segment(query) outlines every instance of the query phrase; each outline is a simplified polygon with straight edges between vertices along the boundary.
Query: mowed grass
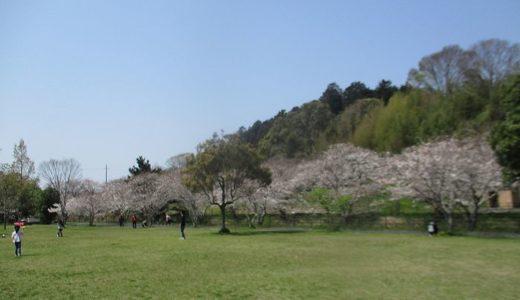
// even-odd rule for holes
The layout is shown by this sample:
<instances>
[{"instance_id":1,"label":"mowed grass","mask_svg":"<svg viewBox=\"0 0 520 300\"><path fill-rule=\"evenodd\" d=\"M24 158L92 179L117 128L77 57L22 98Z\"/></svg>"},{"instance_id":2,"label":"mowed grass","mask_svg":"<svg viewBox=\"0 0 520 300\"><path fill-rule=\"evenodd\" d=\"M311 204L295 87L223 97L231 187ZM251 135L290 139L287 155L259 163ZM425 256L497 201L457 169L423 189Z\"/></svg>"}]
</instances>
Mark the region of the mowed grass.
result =
<instances>
[{"instance_id":1,"label":"mowed grass","mask_svg":"<svg viewBox=\"0 0 520 300\"><path fill-rule=\"evenodd\" d=\"M218 299L480 299L518 299L520 292L520 240L465 237L443 237L431 238L422 235L406 234L314 231L302 232L255 232L243 231L238 234L223 236L216 234L216 228L187 229L187 241L179 240L177 227L139 228L135 230L129 227L67 227L62 238L57 238L54 226L35 226L26 227L21 258L14 257L14 248L9 238L0 240L0 299L150 299L188 299L195 298Z\"/></svg>"}]
</instances>

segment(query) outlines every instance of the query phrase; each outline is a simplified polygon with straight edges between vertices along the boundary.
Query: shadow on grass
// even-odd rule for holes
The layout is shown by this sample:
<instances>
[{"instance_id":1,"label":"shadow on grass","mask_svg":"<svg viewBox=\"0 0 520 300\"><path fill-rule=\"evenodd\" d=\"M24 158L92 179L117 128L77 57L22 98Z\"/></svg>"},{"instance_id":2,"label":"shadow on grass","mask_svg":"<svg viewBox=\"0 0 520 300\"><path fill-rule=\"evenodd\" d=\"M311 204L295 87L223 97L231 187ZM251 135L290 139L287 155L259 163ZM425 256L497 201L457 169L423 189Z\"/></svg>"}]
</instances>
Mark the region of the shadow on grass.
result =
<instances>
[{"instance_id":1,"label":"shadow on grass","mask_svg":"<svg viewBox=\"0 0 520 300\"><path fill-rule=\"evenodd\" d=\"M237 236L251 236L260 235L281 234L295 234L309 232L310 230L311 229L297 228L270 228L266 229L256 229L233 231L230 233L224 235ZM214 234L218 234L220 233L216 233Z\"/></svg>"}]
</instances>

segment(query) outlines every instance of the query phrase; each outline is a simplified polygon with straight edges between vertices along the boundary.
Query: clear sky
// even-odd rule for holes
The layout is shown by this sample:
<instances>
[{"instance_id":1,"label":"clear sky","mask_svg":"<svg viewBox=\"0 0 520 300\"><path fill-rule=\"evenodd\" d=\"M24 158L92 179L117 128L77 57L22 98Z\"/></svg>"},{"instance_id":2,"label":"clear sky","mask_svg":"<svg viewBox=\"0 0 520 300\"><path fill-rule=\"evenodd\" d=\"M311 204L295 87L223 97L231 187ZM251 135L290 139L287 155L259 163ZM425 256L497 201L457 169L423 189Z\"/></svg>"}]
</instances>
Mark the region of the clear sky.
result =
<instances>
[{"instance_id":1,"label":"clear sky","mask_svg":"<svg viewBox=\"0 0 520 300\"><path fill-rule=\"evenodd\" d=\"M154 165L163 165L170 156L185 152L194 152L197 144L210 137L213 132L234 132L241 126L250 126L254 121L268 119L282 109L288 109L319 97L329 82L336 82L343 88L354 81L361 81L373 88L380 79L390 79L396 85L403 84L410 69L416 66L421 58L451 44L457 44L465 48L482 39L497 38L520 43L520 0L461 1L333 1L273 0L151 1L111 0L59 1L22 1L0 0L0 149L0 163L11 162L14 145L23 137L28 147L29 156L38 164L49 159L75 158L81 163L84 177L104 182L106 164L109 180L125 176L138 155L143 155Z\"/></svg>"}]
</instances>

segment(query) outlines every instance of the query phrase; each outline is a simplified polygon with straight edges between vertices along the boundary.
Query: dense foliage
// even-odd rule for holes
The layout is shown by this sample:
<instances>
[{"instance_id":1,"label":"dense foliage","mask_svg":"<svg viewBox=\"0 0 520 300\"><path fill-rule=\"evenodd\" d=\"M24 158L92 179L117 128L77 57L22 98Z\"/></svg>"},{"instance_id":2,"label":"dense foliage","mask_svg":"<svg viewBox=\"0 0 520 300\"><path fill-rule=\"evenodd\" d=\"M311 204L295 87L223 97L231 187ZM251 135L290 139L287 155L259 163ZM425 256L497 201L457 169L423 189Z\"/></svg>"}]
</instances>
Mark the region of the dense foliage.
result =
<instances>
[{"instance_id":1,"label":"dense foliage","mask_svg":"<svg viewBox=\"0 0 520 300\"><path fill-rule=\"evenodd\" d=\"M505 112L505 116L497 125L493 130L492 143L499 161L506 169L506 177L510 180L520 177L520 96L520 75L516 75L507 82L501 92L501 110Z\"/></svg>"}]
</instances>

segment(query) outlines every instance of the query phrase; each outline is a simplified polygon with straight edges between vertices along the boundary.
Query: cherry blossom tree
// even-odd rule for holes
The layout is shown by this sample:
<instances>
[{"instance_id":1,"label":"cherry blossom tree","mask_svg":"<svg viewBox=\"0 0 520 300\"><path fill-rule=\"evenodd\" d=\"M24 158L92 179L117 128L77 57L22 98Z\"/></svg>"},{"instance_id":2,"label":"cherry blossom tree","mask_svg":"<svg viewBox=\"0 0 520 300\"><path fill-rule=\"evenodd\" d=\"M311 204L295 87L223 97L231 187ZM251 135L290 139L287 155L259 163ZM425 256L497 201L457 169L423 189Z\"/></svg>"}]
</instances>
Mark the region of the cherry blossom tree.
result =
<instances>
[{"instance_id":1,"label":"cherry blossom tree","mask_svg":"<svg viewBox=\"0 0 520 300\"><path fill-rule=\"evenodd\" d=\"M268 212L274 210L277 206L271 197L268 196L271 194L271 187L262 185L255 181L247 180L244 184L238 196L239 199L233 206L238 210L245 214L250 228L254 228L258 225L262 225L265 217Z\"/></svg>"},{"instance_id":2,"label":"cherry blossom tree","mask_svg":"<svg viewBox=\"0 0 520 300\"><path fill-rule=\"evenodd\" d=\"M332 146L318 158L302 164L298 168L297 174L289 183L289 187L296 193L308 192L315 188L325 188L330 190L330 200L336 202L335 207L339 208L342 217L346 220L356 206L362 201L367 201L374 196L385 191L384 185L377 180L380 162L380 157L375 152L368 150L356 147L350 144L338 144Z\"/></svg>"},{"instance_id":3,"label":"cherry blossom tree","mask_svg":"<svg viewBox=\"0 0 520 300\"><path fill-rule=\"evenodd\" d=\"M155 194L159 187L160 183L159 181L160 175L156 173L148 172L132 177L129 182L130 190L130 195L132 199L134 209L141 211L149 223L150 224L163 206L165 205L164 199L158 198Z\"/></svg>"},{"instance_id":4,"label":"cherry blossom tree","mask_svg":"<svg viewBox=\"0 0 520 300\"><path fill-rule=\"evenodd\" d=\"M78 195L70 200L67 204L67 210L70 214L74 214L80 216L87 216L89 221L89 225L93 226L95 217L100 214L105 213L108 211L107 207L102 196L100 183L87 179L81 181Z\"/></svg>"},{"instance_id":5,"label":"cherry blossom tree","mask_svg":"<svg viewBox=\"0 0 520 300\"><path fill-rule=\"evenodd\" d=\"M194 226L198 226L200 219L204 216L205 211L209 204L202 195L192 194L182 183L182 177L179 169L172 169L172 170L160 176L158 188L154 195L155 200L163 204L163 205L167 203L176 203L179 209L187 211Z\"/></svg>"},{"instance_id":6,"label":"cherry blossom tree","mask_svg":"<svg viewBox=\"0 0 520 300\"><path fill-rule=\"evenodd\" d=\"M457 156L459 157L458 163L457 174L453 183L454 184L457 198L466 213L468 221L468 230L475 230L477 225L479 210L484 203L488 202L490 198L496 195L498 190L502 187L501 174L502 170L498 163L493 150L483 137L475 137L463 140L457 143L458 148L452 152L458 152Z\"/></svg>"},{"instance_id":7,"label":"cherry blossom tree","mask_svg":"<svg viewBox=\"0 0 520 300\"><path fill-rule=\"evenodd\" d=\"M464 208L469 218L470 229L475 229L479 207L501 186L500 175L500 168L497 163L490 147L482 138L467 138L460 141L452 138L424 144L410 148L401 155L391 157L395 172L398 176L393 177L396 184L393 191L401 196L407 196L417 200L426 202L443 215L448 225L448 232L453 232L453 215L458 207Z\"/></svg>"},{"instance_id":8,"label":"cherry blossom tree","mask_svg":"<svg viewBox=\"0 0 520 300\"><path fill-rule=\"evenodd\" d=\"M111 181L104 185L101 194L104 202L106 206L107 211L113 214L118 215L126 216L130 210L132 210L134 207L133 197L131 195L131 186L124 180L120 179L118 180Z\"/></svg>"}]
</instances>

